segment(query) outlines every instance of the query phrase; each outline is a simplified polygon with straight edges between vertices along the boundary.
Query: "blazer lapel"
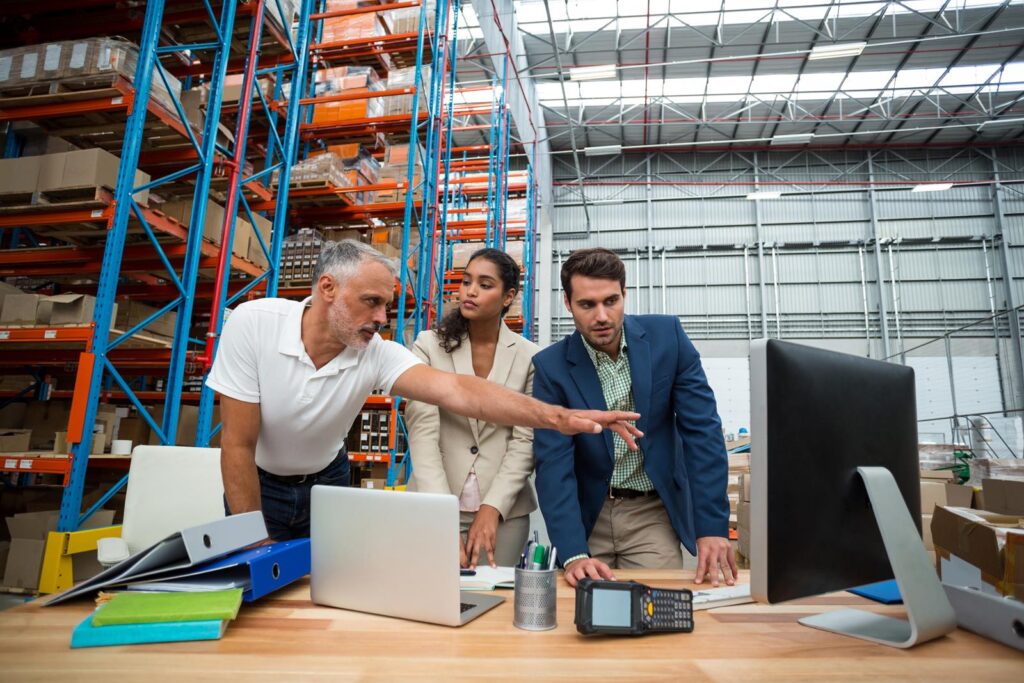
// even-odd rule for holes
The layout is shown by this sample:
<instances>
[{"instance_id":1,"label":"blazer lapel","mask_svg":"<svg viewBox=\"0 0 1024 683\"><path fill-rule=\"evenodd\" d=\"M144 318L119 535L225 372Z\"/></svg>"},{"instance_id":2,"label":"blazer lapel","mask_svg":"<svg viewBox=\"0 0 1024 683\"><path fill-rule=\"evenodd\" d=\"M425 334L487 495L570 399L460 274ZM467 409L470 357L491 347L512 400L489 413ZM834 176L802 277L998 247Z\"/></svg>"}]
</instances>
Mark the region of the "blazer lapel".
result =
<instances>
[{"instance_id":1,"label":"blazer lapel","mask_svg":"<svg viewBox=\"0 0 1024 683\"><path fill-rule=\"evenodd\" d=\"M627 317L624 323L624 332L628 348L627 353L629 360L633 394L636 410L641 416L637 422L637 426L642 432L647 432L647 418L650 407L652 384L652 374L650 346L646 338L646 333L640 325L636 324Z\"/></svg>"},{"instance_id":2,"label":"blazer lapel","mask_svg":"<svg viewBox=\"0 0 1024 683\"><path fill-rule=\"evenodd\" d=\"M451 355L455 372L459 374L474 376L475 374L472 361L472 352L471 343L467 334L460 345ZM471 418L466 418L471 428L475 441L479 442L479 429L478 420Z\"/></svg>"},{"instance_id":3,"label":"blazer lapel","mask_svg":"<svg viewBox=\"0 0 1024 683\"><path fill-rule=\"evenodd\" d=\"M504 386L508 379L517 353L516 340L517 335L502 322L499 332L499 336L495 351L494 359L488 380Z\"/></svg>"},{"instance_id":4,"label":"blazer lapel","mask_svg":"<svg viewBox=\"0 0 1024 683\"><path fill-rule=\"evenodd\" d=\"M567 357L570 367L570 373L582 395L584 402L588 409L599 410L608 410L596 370L584 346L584 342L578 330L569 339L567 346ZM609 458L614 460L614 449L611 431L606 429L602 431Z\"/></svg>"},{"instance_id":5,"label":"blazer lapel","mask_svg":"<svg viewBox=\"0 0 1024 683\"><path fill-rule=\"evenodd\" d=\"M516 340L518 336L503 323L499 329L499 337L495 349L495 353L491 370L487 378L487 380L506 387L518 351ZM478 424L480 438L484 439L499 426L492 423L483 422Z\"/></svg>"}]
</instances>

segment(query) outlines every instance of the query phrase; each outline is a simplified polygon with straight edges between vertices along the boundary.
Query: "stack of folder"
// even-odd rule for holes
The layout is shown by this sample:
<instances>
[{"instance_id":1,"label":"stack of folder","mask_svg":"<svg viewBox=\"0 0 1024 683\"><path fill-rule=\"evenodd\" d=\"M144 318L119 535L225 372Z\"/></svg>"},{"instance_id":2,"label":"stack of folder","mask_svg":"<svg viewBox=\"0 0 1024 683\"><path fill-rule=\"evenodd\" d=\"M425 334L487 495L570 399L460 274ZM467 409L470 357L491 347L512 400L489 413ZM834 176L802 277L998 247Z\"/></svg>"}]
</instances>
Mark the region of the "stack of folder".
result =
<instances>
[{"instance_id":1,"label":"stack of folder","mask_svg":"<svg viewBox=\"0 0 1024 683\"><path fill-rule=\"evenodd\" d=\"M231 516L203 525L182 530L75 586L48 599L45 605L52 605L112 588L151 592L191 592L242 589L242 600L251 602L310 573L311 556L309 539L301 539L248 548L253 544L266 539L267 534L261 513L255 512Z\"/></svg>"},{"instance_id":2,"label":"stack of folder","mask_svg":"<svg viewBox=\"0 0 1024 683\"><path fill-rule=\"evenodd\" d=\"M236 617L242 601L242 589L220 591L163 593L126 592L115 594L112 599L102 604L74 629L71 639L71 648L78 648L145 643L172 642L219 639L223 635L228 623Z\"/></svg>"}]
</instances>

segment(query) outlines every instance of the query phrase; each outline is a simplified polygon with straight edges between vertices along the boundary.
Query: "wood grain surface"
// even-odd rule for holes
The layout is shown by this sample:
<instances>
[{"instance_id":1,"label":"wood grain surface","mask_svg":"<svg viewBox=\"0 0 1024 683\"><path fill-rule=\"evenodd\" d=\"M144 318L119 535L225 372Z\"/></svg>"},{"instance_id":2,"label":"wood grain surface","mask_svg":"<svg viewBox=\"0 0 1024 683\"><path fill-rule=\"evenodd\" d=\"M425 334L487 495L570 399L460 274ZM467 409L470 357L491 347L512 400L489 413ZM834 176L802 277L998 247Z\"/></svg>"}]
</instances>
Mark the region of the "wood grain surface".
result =
<instances>
[{"instance_id":1,"label":"wood grain surface","mask_svg":"<svg viewBox=\"0 0 1024 683\"><path fill-rule=\"evenodd\" d=\"M307 580L251 605L246 604L220 641L146 645L70 650L71 629L93 609L89 600L45 609L32 603L0 613L0 681L43 680L241 680L376 679L399 680L564 680L603 679L731 682L736 681L971 681L1024 681L1024 654L961 630L906 652L799 626L800 616L857 605L881 613L902 614L900 607L886 607L843 593L774 605L740 605L696 613L694 633L629 638L583 637L574 630L574 591L560 580L557 630L527 633L512 626L512 591L499 591L508 601L461 628L430 625L318 606L310 602ZM617 576L667 588L692 587L692 574L671 570L620 570Z\"/></svg>"}]
</instances>

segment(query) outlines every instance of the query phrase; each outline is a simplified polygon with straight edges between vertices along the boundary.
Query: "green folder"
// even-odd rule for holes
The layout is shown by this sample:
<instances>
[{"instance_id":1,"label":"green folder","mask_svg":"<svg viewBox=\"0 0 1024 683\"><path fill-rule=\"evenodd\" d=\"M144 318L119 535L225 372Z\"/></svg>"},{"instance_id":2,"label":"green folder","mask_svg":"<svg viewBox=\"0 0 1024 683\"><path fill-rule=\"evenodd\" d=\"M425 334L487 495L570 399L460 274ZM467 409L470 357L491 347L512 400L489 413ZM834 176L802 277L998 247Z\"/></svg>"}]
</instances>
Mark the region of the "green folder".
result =
<instances>
[{"instance_id":1,"label":"green folder","mask_svg":"<svg viewBox=\"0 0 1024 683\"><path fill-rule=\"evenodd\" d=\"M119 593L107 603L99 607L94 614L92 625L97 626L215 620L231 620L236 617L242 600L242 588L222 591L158 593L126 592Z\"/></svg>"}]
</instances>

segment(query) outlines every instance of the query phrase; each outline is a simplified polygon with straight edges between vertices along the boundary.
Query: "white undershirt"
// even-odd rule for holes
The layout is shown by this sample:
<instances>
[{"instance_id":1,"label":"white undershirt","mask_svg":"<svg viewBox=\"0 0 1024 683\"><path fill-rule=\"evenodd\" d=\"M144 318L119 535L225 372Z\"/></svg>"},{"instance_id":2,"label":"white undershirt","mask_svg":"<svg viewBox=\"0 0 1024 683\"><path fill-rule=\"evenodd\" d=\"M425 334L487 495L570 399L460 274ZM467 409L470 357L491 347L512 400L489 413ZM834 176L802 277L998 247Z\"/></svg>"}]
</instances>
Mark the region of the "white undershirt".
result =
<instances>
[{"instance_id":1,"label":"white undershirt","mask_svg":"<svg viewBox=\"0 0 1024 683\"><path fill-rule=\"evenodd\" d=\"M378 389L388 394L399 375L422 361L403 346L375 335L366 349L358 350L348 347L318 370L307 354L301 338L302 314L311 299L299 302L284 299L268 298L243 303L236 308L225 323L214 364L206 382L207 386L221 394L241 401L260 404L261 425L256 450L256 465L277 475L311 474L322 470L335 458L369 394Z\"/></svg>"}]
</instances>

